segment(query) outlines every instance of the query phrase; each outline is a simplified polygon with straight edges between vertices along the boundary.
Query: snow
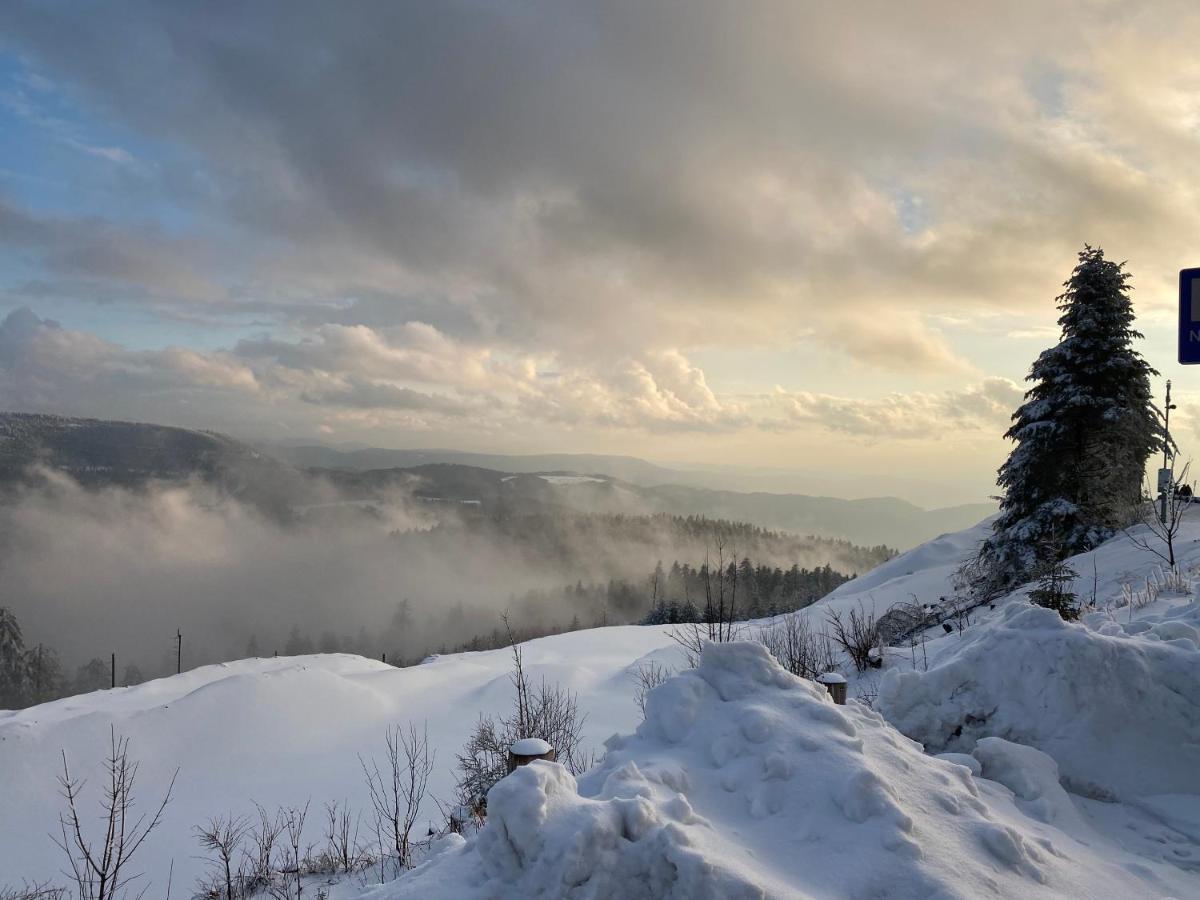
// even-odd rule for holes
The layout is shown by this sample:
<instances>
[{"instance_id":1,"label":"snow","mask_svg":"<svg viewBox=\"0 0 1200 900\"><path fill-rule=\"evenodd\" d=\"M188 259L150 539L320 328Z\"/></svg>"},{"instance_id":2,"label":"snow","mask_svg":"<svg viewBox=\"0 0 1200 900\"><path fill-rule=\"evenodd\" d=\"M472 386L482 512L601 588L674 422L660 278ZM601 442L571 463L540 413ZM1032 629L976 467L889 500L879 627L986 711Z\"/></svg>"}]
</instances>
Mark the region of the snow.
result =
<instances>
[{"instance_id":1,"label":"snow","mask_svg":"<svg viewBox=\"0 0 1200 900\"><path fill-rule=\"evenodd\" d=\"M489 822L476 837L448 848L400 880L365 895L370 900L524 898L978 897L1127 897L1144 895L1148 882L1166 893L1197 885L1170 865L1142 863L1136 872L1129 869L1130 855L1094 831L1081 840L1057 827L1060 821L1087 830L1054 777L1054 762L1038 751L997 740L980 743L980 764L1019 789L977 779L968 768L929 756L862 704L836 708L823 690L782 670L757 642L707 646L697 669L682 672L648 694L646 719L633 734L610 738L604 763L577 781L559 764L536 762L500 782L489 796Z\"/></svg>"},{"instance_id":2,"label":"snow","mask_svg":"<svg viewBox=\"0 0 1200 900\"><path fill-rule=\"evenodd\" d=\"M549 743L544 740L537 738L524 738L513 743L510 747L510 752L515 755L522 756L541 756L547 754L553 749Z\"/></svg>"},{"instance_id":3,"label":"snow","mask_svg":"<svg viewBox=\"0 0 1200 900\"><path fill-rule=\"evenodd\" d=\"M822 674L817 677L816 681L822 684L843 684L847 683L847 679L839 673L833 672L828 672Z\"/></svg>"},{"instance_id":4,"label":"snow","mask_svg":"<svg viewBox=\"0 0 1200 900\"><path fill-rule=\"evenodd\" d=\"M893 603L910 600L913 594L920 602L930 602L950 593L950 577L966 556L975 550L990 532L991 518L963 532L943 535L898 556L840 586L822 601L821 607L849 607L864 599L869 609L873 600L881 612Z\"/></svg>"},{"instance_id":5,"label":"snow","mask_svg":"<svg viewBox=\"0 0 1200 900\"><path fill-rule=\"evenodd\" d=\"M535 761L502 780L489 797L487 825L473 837L443 837L417 869L391 884L365 889L350 878L333 890L338 899L565 897L1200 897L1200 609L1191 593L1167 590L1156 560L1122 536L1070 562L1081 575L1075 588L1096 604L1074 625L1030 604L1022 590L974 612L961 632L930 631L918 646L888 648L881 671L859 675L843 664L852 699L877 689L876 711L854 700L836 707L823 687L787 675L754 642L708 647L696 669L682 671L649 693L643 722L635 698L635 672L648 661L679 671L684 663L667 627L591 629L535 640L523 646L527 674L577 691L587 745L608 750L598 767L576 779L562 765ZM173 863L175 891L185 897L203 866L192 827L213 815L253 813L252 801L273 807L344 799L357 812L369 808L358 757L379 756L389 724L425 721L438 756L429 788L442 801L453 798L453 758L480 714L506 713L511 707L510 654L504 650L441 656L404 670L346 654L246 660L0 715L0 881L58 877L62 864L47 834L56 826L58 752L93 786L111 725L127 737L140 761L139 796L147 806L179 767L176 797L141 858L153 896L160 896ZM818 628L827 613L863 606L880 614L895 603L934 604L952 595L951 574L989 531L982 525L926 543L851 582L800 614ZM1200 572L1200 509L1187 518L1177 546L1184 583ZM439 815L431 802L417 822L421 834Z\"/></svg>"},{"instance_id":6,"label":"snow","mask_svg":"<svg viewBox=\"0 0 1200 900\"><path fill-rule=\"evenodd\" d=\"M400 669L354 655L334 654L245 660L200 668L135 686L72 697L17 712L0 711L0 885L22 878L58 879L64 862L47 835L57 830L59 753L64 749L74 772L89 779L87 800L97 802L99 766L108 744L110 724L130 739L131 754L141 761L138 796L145 805L158 796L178 767L176 790L162 829L150 838L140 859L153 886L146 896L161 896L173 860L175 892L190 887L203 869L193 827L218 814L255 815L255 800L271 810L281 805L302 805L311 798L314 812L308 841L320 841L318 814L325 801L346 801L366 818L369 803L358 757L383 759L385 729L396 723L428 723L430 743L438 751L429 793L445 801L454 797L454 758L480 715L511 710L510 652L500 650L440 656L421 665ZM631 729L638 719L632 665L644 656L678 666L674 646L664 630L630 626L579 631L525 643L523 664L534 683L558 681L575 692L586 715L584 744L598 749L611 732ZM417 822L421 833L441 819L431 800Z\"/></svg>"},{"instance_id":7,"label":"snow","mask_svg":"<svg viewBox=\"0 0 1200 900\"><path fill-rule=\"evenodd\" d=\"M607 479L595 476L566 474L557 475L549 474L543 474L536 476L549 483L559 485L564 485L590 483L605 483Z\"/></svg>"},{"instance_id":8,"label":"snow","mask_svg":"<svg viewBox=\"0 0 1200 900\"><path fill-rule=\"evenodd\" d=\"M1101 633L1084 626L1067 624L1053 611L1014 602L1002 608L995 620L966 631L954 656L927 671L887 672L879 689L879 710L902 731L935 752L969 750L980 736L997 736L1041 749L1059 761L1062 777L1074 792L1101 799L1123 799L1140 795L1186 791L1200 793L1200 654L1191 639L1162 640L1153 628L1132 635L1117 626L1116 633ZM1166 620L1173 624L1200 623L1200 607L1188 603Z\"/></svg>"}]
</instances>

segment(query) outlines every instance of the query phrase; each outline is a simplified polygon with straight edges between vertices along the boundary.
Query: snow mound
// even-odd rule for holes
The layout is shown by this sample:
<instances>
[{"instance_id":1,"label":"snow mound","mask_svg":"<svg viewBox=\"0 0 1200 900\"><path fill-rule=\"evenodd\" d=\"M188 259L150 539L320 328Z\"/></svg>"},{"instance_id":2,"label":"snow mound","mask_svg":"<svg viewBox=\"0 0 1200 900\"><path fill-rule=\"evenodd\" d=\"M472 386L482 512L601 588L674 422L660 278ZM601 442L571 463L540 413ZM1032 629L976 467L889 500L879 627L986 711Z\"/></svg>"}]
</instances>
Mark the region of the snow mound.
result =
<instances>
[{"instance_id":1,"label":"snow mound","mask_svg":"<svg viewBox=\"0 0 1200 900\"><path fill-rule=\"evenodd\" d=\"M536 762L503 779L489 794L489 822L474 839L447 849L406 876L367 895L376 900L407 898L698 898L819 897L1132 896L1145 887L1129 872L1045 823L1057 811L1053 762L1034 749L986 745L979 761L1022 788L1021 802L1042 803L1032 818L998 785L983 790L968 767L930 757L864 705L835 706L823 688L788 674L755 642L707 645L696 669L682 672L648 695L646 718L633 735L610 737L604 762L577 781L559 764Z\"/></svg>"},{"instance_id":2,"label":"snow mound","mask_svg":"<svg viewBox=\"0 0 1200 900\"><path fill-rule=\"evenodd\" d=\"M971 751L979 737L994 736L1038 748L1056 761L1063 783L1073 792L1100 799L1134 800L1138 795L1200 793L1200 653L1194 634L1200 624L1200 608L1194 603L1124 626L1107 619L1097 628L1063 622L1056 612L1013 601L991 621L966 632L961 649L928 671L888 671L880 687L878 706L891 723L932 752Z\"/></svg>"},{"instance_id":3,"label":"snow mound","mask_svg":"<svg viewBox=\"0 0 1200 900\"><path fill-rule=\"evenodd\" d=\"M979 740L972 755L977 762L981 776L1004 785L1012 791L1019 808L1033 818L1077 831L1082 825L1082 820L1067 793L1060 783L1059 767L1052 757L1034 748L1014 743L996 737L990 737Z\"/></svg>"}]
</instances>

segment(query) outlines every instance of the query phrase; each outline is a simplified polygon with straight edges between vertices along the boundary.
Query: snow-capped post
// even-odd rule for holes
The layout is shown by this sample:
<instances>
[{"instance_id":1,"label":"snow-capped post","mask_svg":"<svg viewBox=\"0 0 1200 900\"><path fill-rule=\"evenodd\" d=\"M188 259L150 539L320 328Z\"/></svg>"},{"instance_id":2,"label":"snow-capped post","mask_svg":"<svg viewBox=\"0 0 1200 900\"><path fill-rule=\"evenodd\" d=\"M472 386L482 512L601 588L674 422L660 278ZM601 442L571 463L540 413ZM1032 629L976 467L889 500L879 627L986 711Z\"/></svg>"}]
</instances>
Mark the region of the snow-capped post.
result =
<instances>
[{"instance_id":1,"label":"snow-capped post","mask_svg":"<svg viewBox=\"0 0 1200 900\"><path fill-rule=\"evenodd\" d=\"M535 760L555 761L556 756L555 749L546 741L539 738L524 738L513 743L510 747L508 757L508 773L512 773L517 767L523 766Z\"/></svg>"},{"instance_id":2,"label":"snow-capped post","mask_svg":"<svg viewBox=\"0 0 1200 900\"><path fill-rule=\"evenodd\" d=\"M817 682L825 686L836 705L845 705L847 697L847 681L845 677L839 673L835 672L826 672L817 677Z\"/></svg>"}]
</instances>

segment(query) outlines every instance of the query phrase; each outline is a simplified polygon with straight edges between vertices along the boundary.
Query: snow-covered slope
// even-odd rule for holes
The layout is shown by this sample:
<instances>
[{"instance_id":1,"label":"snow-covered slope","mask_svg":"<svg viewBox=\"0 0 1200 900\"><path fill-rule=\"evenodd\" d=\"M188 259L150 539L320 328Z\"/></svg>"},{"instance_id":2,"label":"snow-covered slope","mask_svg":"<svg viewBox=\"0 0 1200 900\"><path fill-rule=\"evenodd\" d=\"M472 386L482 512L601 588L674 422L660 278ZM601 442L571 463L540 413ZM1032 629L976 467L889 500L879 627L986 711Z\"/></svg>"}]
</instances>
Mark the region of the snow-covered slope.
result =
<instances>
[{"instance_id":1,"label":"snow-covered slope","mask_svg":"<svg viewBox=\"0 0 1200 900\"><path fill-rule=\"evenodd\" d=\"M962 633L930 632L920 646L889 649L882 672L851 678L851 696L879 693L879 714L856 704L835 708L811 685L784 674L752 644L724 647L652 694L644 724L635 701L634 670L648 658L678 669L681 660L666 628L609 628L559 635L525 644L526 669L578 692L588 744L598 748L613 733L604 762L576 783L561 767L537 763L504 780L489 799L490 824L468 843L451 837L423 868L369 895L377 900L396 897L813 896L973 896L1200 897L1200 710L1196 691L1200 618L1190 595L1168 592L1144 607L1119 604L1155 574L1157 562L1123 536L1074 561L1082 592L1097 603L1083 625L1063 625L1016 594L975 612ZM452 795L454 757L480 713L503 711L512 703L508 652L444 656L405 670L343 655L253 660L208 667L139 686L72 698L0 717L0 885L23 878L56 878L62 865L47 835L56 824L58 755L63 749L79 774L95 776L113 725L140 759L139 794L147 804L178 766L177 797L141 859L159 897L173 864L175 892L184 897L202 868L192 827L215 814L253 812L252 800L270 807L341 800L364 812L369 807L357 757L379 754L388 724L425 721L438 756L430 788L441 799ZM950 574L986 533L984 525L928 543L853 581L802 614L818 625L827 611L863 605L880 613L897 602L932 602L951 593ZM1192 517L1179 540L1182 569L1192 579L1200 562L1200 517ZM336 897L357 896L361 889L347 882ZM417 826L437 817L431 804Z\"/></svg>"},{"instance_id":2,"label":"snow-covered slope","mask_svg":"<svg viewBox=\"0 0 1200 900\"><path fill-rule=\"evenodd\" d=\"M48 835L57 830L59 753L64 749L75 773L91 779L87 799L95 801L98 769L108 746L110 724L130 739L132 755L141 761L138 796L147 804L179 768L175 799L167 809L166 822L141 852L148 878L156 885L147 896L160 896L173 861L175 889L190 888L202 869L193 827L218 814L254 814L253 801L270 807L345 800L365 817L369 805L358 757L382 756L384 732L391 723L427 723L437 759L430 785L433 796L452 798L454 758L480 714L507 709L511 699L510 654L503 650L440 657L404 670L356 656L336 654L249 660L205 667L134 687L95 692L16 712L0 712L0 885L22 878L56 878L64 864ZM598 749L612 732L631 729L639 716L629 664L672 643L662 631L631 626L581 631L526 643L525 664L533 679L557 681L578 693L588 743ZM430 803L418 827L437 820L437 808ZM314 818L310 840L318 841L319 827Z\"/></svg>"},{"instance_id":3,"label":"snow-covered slope","mask_svg":"<svg viewBox=\"0 0 1200 900\"><path fill-rule=\"evenodd\" d=\"M1074 822L1073 835L1020 809L1012 792L976 777L964 765L928 756L863 705L836 706L823 690L782 670L758 643L709 645L697 669L685 672L651 692L645 721L632 736L611 739L605 762L578 783L557 763L535 763L505 780L490 795L488 825L471 843L452 845L407 877L367 895L374 900L468 900L498 897L675 900L780 897L1135 897L1150 888L1169 893L1189 881L1171 865L1144 863L1136 875L1127 868L1134 858L1108 839ZM1037 751L996 740L979 751L981 765L1031 782L1064 811L1072 806L1054 777L1054 761Z\"/></svg>"},{"instance_id":4,"label":"snow-covered slope","mask_svg":"<svg viewBox=\"0 0 1200 900\"><path fill-rule=\"evenodd\" d=\"M975 551L989 532L991 518L961 532L945 534L900 555L836 589L807 613L823 615L827 609L847 609L862 604L865 609L881 614L894 603L910 602L931 603L952 593L951 577L962 561Z\"/></svg>"}]
</instances>

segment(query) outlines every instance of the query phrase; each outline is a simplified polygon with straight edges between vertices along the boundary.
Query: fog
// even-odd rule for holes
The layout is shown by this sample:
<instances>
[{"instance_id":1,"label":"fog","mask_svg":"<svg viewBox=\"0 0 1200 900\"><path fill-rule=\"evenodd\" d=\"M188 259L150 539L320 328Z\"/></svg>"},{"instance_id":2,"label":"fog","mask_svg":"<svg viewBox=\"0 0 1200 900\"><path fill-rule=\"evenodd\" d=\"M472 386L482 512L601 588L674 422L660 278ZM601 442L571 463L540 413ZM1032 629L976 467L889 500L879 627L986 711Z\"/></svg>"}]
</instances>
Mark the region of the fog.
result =
<instances>
[{"instance_id":1,"label":"fog","mask_svg":"<svg viewBox=\"0 0 1200 900\"><path fill-rule=\"evenodd\" d=\"M239 656L253 633L265 655L280 649L293 624L313 633L332 628L337 634L375 626L406 588L405 573L388 536L390 527L421 525L420 520L400 520L329 529L303 525L286 527L265 518L254 509L196 484L135 491L123 489L85 490L61 475L52 475L43 487L22 490L10 504L0 508L0 574L3 580L3 603L13 609L24 629L27 644L43 642L56 647L68 665L116 651L119 665L132 662L155 674L173 666L175 629L183 631L185 664Z\"/></svg>"},{"instance_id":2,"label":"fog","mask_svg":"<svg viewBox=\"0 0 1200 900\"><path fill-rule=\"evenodd\" d=\"M149 677L174 671L175 630L183 632L183 667L246 656L252 635L259 655L283 654L295 628L318 649L335 649L407 659L496 629L507 611L518 629L564 627L573 617L590 626L602 612L581 598L573 604L560 594L530 600L525 592L616 578L644 580L659 559L701 563L708 548L704 535L678 535L656 520L532 517L511 523L474 513L469 505L421 502L397 487L383 504L346 503L326 484L300 516L283 522L201 483L86 489L62 473L45 471L34 483L19 488L0 507L0 604L12 608L23 628L27 646L43 643L57 650L68 672L89 659L117 654L118 673L133 663ZM759 546L751 556L774 565L814 565L829 561L789 538L783 546ZM406 615L396 615L401 600L408 600Z\"/></svg>"}]
</instances>

